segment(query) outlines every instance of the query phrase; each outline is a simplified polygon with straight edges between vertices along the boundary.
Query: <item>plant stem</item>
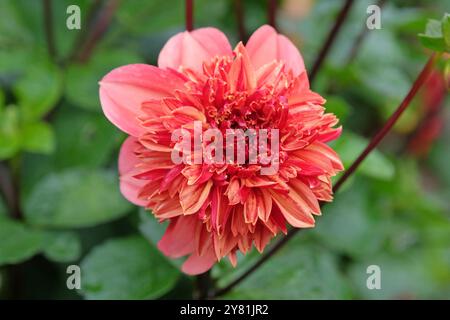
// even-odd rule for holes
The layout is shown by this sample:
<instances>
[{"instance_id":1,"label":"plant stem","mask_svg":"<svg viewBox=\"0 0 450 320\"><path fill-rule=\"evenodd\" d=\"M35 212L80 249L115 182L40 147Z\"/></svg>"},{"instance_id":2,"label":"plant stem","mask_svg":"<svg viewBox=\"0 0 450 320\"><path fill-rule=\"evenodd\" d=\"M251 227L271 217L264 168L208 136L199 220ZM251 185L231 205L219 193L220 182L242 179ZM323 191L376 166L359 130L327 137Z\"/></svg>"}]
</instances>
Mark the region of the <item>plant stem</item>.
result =
<instances>
[{"instance_id":1,"label":"plant stem","mask_svg":"<svg viewBox=\"0 0 450 320\"><path fill-rule=\"evenodd\" d=\"M247 40L247 35L244 20L244 14L242 2L241 0L234 0L234 6L236 15L236 19L238 28L238 32L240 40L244 42Z\"/></svg>"},{"instance_id":2,"label":"plant stem","mask_svg":"<svg viewBox=\"0 0 450 320\"><path fill-rule=\"evenodd\" d=\"M276 20L277 4L277 0L268 0L268 24L271 26L275 29L277 29Z\"/></svg>"},{"instance_id":3,"label":"plant stem","mask_svg":"<svg viewBox=\"0 0 450 320\"><path fill-rule=\"evenodd\" d=\"M77 57L77 61L83 63L87 62L90 58L96 45L97 45L100 39L102 38L109 26L115 13L119 6L120 0L110 0L106 4L94 26L92 27L92 31L87 37L84 44L82 45L81 50Z\"/></svg>"},{"instance_id":4,"label":"plant stem","mask_svg":"<svg viewBox=\"0 0 450 320\"><path fill-rule=\"evenodd\" d=\"M193 0L186 0L185 3L185 22L186 30L188 31L192 31L193 29Z\"/></svg>"},{"instance_id":5,"label":"plant stem","mask_svg":"<svg viewBox=\"0 0 450 320\"><path fill-rule=\"evenodd\" d=\"M52 0L44 0L42 1L43 7L43 12L44 26L46 38L47 48L50 58L54 61L56 58L56 52L54 40L53 23L53 19Z\"/></svg>"},{"instance_id":6,"label":"plant stem","mask_svg":"<svg viewBox=\"0 0 450 320\"><path fill-rule=\"evenodd\" d=\"M366 23L364 23L360 32L355 39L355 40L351 49L348 57L346 63L347 65L351 63L356 57L359 50L363 42L363 41L369 30L366 25ZM378 0L377 5L380 9L385 5L386 1L387 0Z\"/></svg>"},{"instance_id":7,"label":"plant stem","mask_svg":"<svg viewBox=\"0 0 450 320\"><path fill-rule=\"evenodd\" d=\"M203 300L211 298L214 290L214 284L213 280L211 276L211 272L209 269L208 271L204 273L197 276L196 277L196 291L193 293L196 295L193 297L199 300Z\"/></svg>"},{"instance_id":8,"label":"plant stem","mask_svg":"<svg viewBox=\"0 0 450 320\"><path fill-rule=\"evenodd\" d=\"M426 64L413 84L410 90L399 106L384 125L372 139L367 146L353 163L344 173L334 186L333 188L333 192L337 192L345 181L351 176L363 161L370 153L381 141L392 128L400 117L410 104L417 92L429 76L438 57L436 54L432 54Z\"/></svg>"},{"instance_id":9,"label":"plant stem","mask_svg":"<svg viewBox=\"0 0 450 320\"><path fill-rule=\"evenodd\" d=\"M20 159L20 155L12 159L9 166L4 162L0 163L0 190L3 196L6 205L7 205L10 216L14 219L20 220L22 218L22 214L20 206L20 175L19 171Z\"/></svg>"},{"instance_id":10,"label":"plant stem","mask_svg":"<svg viewBox=\"0 0 450 320\"><path fill-rule=\"evenodd\" d=\"M337 182L333 188L333 192L337 192L343 184L356 170L362 162L381 141L392 128L401 115L407 108L418 91L430 74L437 59L437 55L433 53L413 84L410 90L395 112L391 116L386 123L372 139L368 145L345 173L341 177ZM262 264L275 254L296 234L303 229L293 229L291 228L287 236L284 237L273 245L260 259L243 274L225 287L215 292L214 297L220 296L228 292L245 279L254 271L258 269ZM327 203L321 203L322 208Z\"/></svg>"},{"instance_id":11,"label":"plant stem","mask_svg":"<svg viewBox=\"0 0 450 320\"><path fill-rule=\"evenodd\" d=\"M328 35L314 63L310 73L309 78L310 82L314 82L313 81L318 72L321 68L323 63L333 44L344 22L347 17L354 2L354 0L346 0L345 4L340 11L335 22Z\"/></svg>"},{"instance_id":12,"label":"plant stem","mask_svg":"<svg viewBox=\"0 0 450 320\"><path fill-rule=\"evenodd\" d=\"M12 158L9 164L5 162L0 162L0 190L3 197L8 208L8 212L12 219L19 220L23 218L20 202L20 165L21 157L20 152L16 157ZM21 299L22 283L22 263L12 265L8 266L9 281L10 293L11 299Z\"/></svg>"},{"instance_id":13,"label":"plant stem","mask_svg":"<svg viewBox=\"0 0 450 320\"><path fill-rule=\"evenodd\" d=\"M75 59L78 53L77 51L82 48L87 36L89 30L95 18L102 3L102 0L94 0L90 6L85 18L81 20L82 24L81 28L78 32L77 38L75 40L72 47L71 52L66 61L71 61Z\"/></svg>"}]
</instances>

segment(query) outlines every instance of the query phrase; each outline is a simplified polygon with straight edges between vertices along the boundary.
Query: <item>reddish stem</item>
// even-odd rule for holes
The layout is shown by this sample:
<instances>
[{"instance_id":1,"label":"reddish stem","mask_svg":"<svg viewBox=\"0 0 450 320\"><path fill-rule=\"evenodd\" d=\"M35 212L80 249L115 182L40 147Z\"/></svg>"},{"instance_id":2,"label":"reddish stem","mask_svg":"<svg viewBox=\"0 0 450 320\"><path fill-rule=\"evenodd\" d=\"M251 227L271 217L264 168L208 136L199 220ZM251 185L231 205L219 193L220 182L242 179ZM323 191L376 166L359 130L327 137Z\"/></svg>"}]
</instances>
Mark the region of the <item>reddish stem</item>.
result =
<instances>
[{"instance_id":1,"label":"reddish stem","mask_svg":"<svg viewBox=\"0 0 450 320\"><path fill-rule=\"evenodd\" d=\"M337 192L344 182L352 175L362 162L381 141L386 135L409 105L417 92L430 74L437 59L437 57L434 53L429 59L412 86L410 90L402 102L386 123L374 137L366 148L354 162L341 178L337 182L333 189L334 192ZM214 297L220 296L228 292L250 275L254 271L275 254L292 238L302 229L290 229L288 234L272 246L258 261L239 277L225 287L216 291ZM327 203L321 203L321 207L326 204Z\"/></svg>"},{"instance_id":2,"label":"reddish stem","mask_svg":"<svg viewBox=\"0 0 450 320\"><path fill-rule=\"evenodd\" d=\"M98 20L92 28L92 32L88 35L84 45L82 47L81 51L78 56L78 61L83 63L88 61L90 58L96 45L97 45L99 40L103 37L104 33L106 32L119 5L120 0L110 0L100 14Z\"/></svg>"},{"instance_id":3,"label":"reddish stem","mask_svg":"<svg viewBox=\"0 0 450 320\"><path fill-rule=\"evenodd\" d=\"M12 175L8 167L2 162L0 162L0 192L9 210L11 217L16 218L17 207L15 182L13 182Z\"/></svg>"},{"instance_id":4,"label":"reddish stem","mask_svg":"<svg viewBox=\"0 0 450 320\"><path fill-rule=\"evenodd\" d=\"M242 1L240 0L234 0L234 2L236 17L238 29L238 32L240 40L244 42L247 40L247 35L245 26L244 21L244 14L243 10Z\"/></svg>"},{"instance_id":5,"label":"reddish stem","mask_svg":"<svg viewBox=\"0 0 450 320\"><path fill-rule=\"evenodd\" d=\"M319 53L317 58L312 67L309 77L310 82L313 82L314 78L321 67L326 57L330 50L332 45L337 37L342 26L355 0L347 0L339 13L334 25L330 31L324 44Z\"/></svg>"},{"instance_id":6,"label":"reddish stem","mask_svg":"<svg viewBox=\"0 0 450 320\"><path fill-rule=\"evenodd\" d=\"M392 128L402 114L407 108L410 104L417 92L426 80L430 74L432 70L434 64L437 58L436 54L433 54L429 59L417 78L410 90L404 99L396 110L381 129L373 138L371 141L359 156L353 163L345 172L333 187L333 192L337 192L345 181L350 177L359 166L362 162L370 153L381 141Z\"/></svg>"},{"instance_id":7,"label":"reddish stem","mask_svg":"<svg viewBox=\"0 0 450 320\"><path fill-rule=\"evenodd\" d=\"M46 37L47 49L50 57L54 60L56 56L56 50L54 41L53 24L53 18L52 1L50 0L43 0L43 14L45 33Z\"/></svg>"},{"instance_id":8,"label":"reddish stem","mask_svg":"<svg viewBox=\"0 0 450 320\"><path fill-rule=\"evenodd\" d=\"M22 213L20 203L20 174L19 170L20 160L20 154L10 161L9 165L5 162L0 162L0 192L3 197L8 208L9 213L12 219L22 220ZM10 289L11 299L21 299L22 280L21 263L17 263L9 266Z\"/></svg>"},{"instance_id":9,"label":"reddish stem","mask_svg":"<svg viewBox=\"0 0 450 320\"><path fill-rule=\"evenodd\" d=\"M192 31L193 29L193 0L186 0L185 4L186 6L186 12L185 10L186 18L186 30L188 31Z\"/></svg>"},{"instance_id":10,"label":"reddish stem","mask_svg":"<svg viewBox=\"0 0 450 320\"><path fill-rule=\"evenodd\" d=\"M77 56L79 48L82 48L88 34L87 34L91 27L100 7L102 3L102 0L94 0L90 6L87 13L85 14L85 18L81 20L82 22L81 30L78 31L78 35L73 44L69 55L64 62L65 63L73 61Z\"/></svg>"},{"instance_id":11,"label":"reddish stem","mask_svg":"<svg viewBox=\"0 0 450 320\"><path fill-rule=\"evenodd\" d=\"M194 292L194 299L201 300L206 300L211 298L213 293L214 293L215 288L215 284L213 279L211 276L211 270L197 276L196 279L196 289Z\"/></svg>"},{"instance_id":12,"label":"reddish stem","mask_svg":"<svg viewBox=\"0 0 450 320\"><path fill-rule=\"evenodd\" d=\"M277 4L277 0L268 0L268 23L275 29L277 29L276 20Z\"/></svg>"}]
</instances>

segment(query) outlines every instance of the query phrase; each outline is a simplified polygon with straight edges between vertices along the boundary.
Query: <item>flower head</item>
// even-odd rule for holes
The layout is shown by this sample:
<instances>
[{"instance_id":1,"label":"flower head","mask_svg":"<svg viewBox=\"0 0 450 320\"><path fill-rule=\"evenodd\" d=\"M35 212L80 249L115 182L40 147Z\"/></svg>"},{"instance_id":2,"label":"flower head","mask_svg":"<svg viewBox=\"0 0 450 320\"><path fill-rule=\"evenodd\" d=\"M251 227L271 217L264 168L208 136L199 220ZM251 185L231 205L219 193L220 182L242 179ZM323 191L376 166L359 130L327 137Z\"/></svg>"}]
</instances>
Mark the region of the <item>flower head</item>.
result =
<instances>
[{"instance_id":1,"label":"flower head","mask_svg":"<svg viewBox=\"0 0 450 320\"><path fill-rule=\"evenodd\" d=\"M245 46L240 42L233 51L224 34L212 27L177 34L166 43L159 56L158 67L142 64L123 66L112 71L100 81L100 97L103 110L109 121L131 136L123 143L119 157L120 185L122 193L129 201L152 210L155 217L161 221L170 220L169 225L158 246L165 255L175 258L189 255L182 268L187 274L198 274L206 271L221 258L226 257L235 265L237 250L245 254L254 246L261 252L273 237L281 232L287 233L286 224L299 228L314 227L314 215L320 215L319 201L332 201L331 177L344 168L337 154L326 143L340 136L341 128L332 128L339 122L333 114L325 113L323 98L310 90L307 76L301 55L292 43L269 26L263 26L254 33ZM192 141L196 139L195 123L199 123L200 135L212 129L226 136L230 130L239 129L265 133L272 138L276 136L269 130L277 129L277 148L266 153L272 160L276 155L276 170L264 175L261 170L271 165L258 155L255 162L250 160L255 147L232 140L231 149L242 155L242 162L232 157L223 162L213 161L192 162L199 150L189 147L188 161L174 162L173 155L180 152L180 141L174 138L175 132L180 129L192 134ZM209 155L214 156L222 152L217 146ZM201 140L200 153L209 147ZM267 150L276 144L270 139ZM224 151L230 144L228 140L223 146ZM242 142L248 142L248 137L244 137Z\"/></svg>"}]
</instances>

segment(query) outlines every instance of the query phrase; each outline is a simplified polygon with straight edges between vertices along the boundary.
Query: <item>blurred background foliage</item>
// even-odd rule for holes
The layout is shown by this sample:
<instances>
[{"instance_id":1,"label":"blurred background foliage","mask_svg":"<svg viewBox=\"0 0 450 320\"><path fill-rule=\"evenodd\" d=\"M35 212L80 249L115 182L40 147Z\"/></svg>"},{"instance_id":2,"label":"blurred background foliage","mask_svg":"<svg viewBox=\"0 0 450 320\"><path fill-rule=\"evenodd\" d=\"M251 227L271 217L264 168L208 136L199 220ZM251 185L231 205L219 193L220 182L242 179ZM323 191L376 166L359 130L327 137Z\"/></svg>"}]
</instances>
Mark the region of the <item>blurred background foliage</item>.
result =
<instances>
[{"instance_id":1,"label":"blurred background foliage","mask_svg":"<svg viewBox=\"0 0 450 320\"><path fill-rule=\"evenodd\" d=\"M0 198L0 298L107 299L191 298L196 280L178 272L180 261L166 260L155 247L166 226L157 223L150 214L133 206L123 199L118 189L117 152L125 136L104 118L98 99L98 80L111 69L129 63L156 63L159 51L170 36L184 29L184 2L178 0L120 1L105 33L95 40L93 50L83 57L78 56L84 49L80 41L95 25L109 1L69 0L51 1L55 55L48 52L42 1L0 0L0 176L5 197ZM337 195L333 203L325 207L315 229L302 232L266 264L230 293L226 298L289 299L341 299L450 298L450 109L442 64L438 67L392 132ZM447 0L385 1L382 11L382 30L366 30L367 6L374 1L362 0L356 2L312 88L328 99L326 108L340 117L345 133L334 145L347 168L404 97L430 52L421 45L417 34L424 31L427 18L440 19L450 8ZM343 2L322 0L280 0L277 22L280 29L301 49L306 65L310 68ZM223 30L234 45L239 40L234 0L195 0L195 27L214 26ZM259 255L253 252L239 259L238 267L234 270L226 260L214 267L212 274L222 286L243 272ZM244 0L243 8L247 36L266 21L266 1ZM73 292L66 287L66 267L71 264L81 265L83 289ZM366 267L373 264L381 266L382 290L367 290ZM81 7L82 30L66 29L67 7L75 3ZM6 189L9 180L14 190Z\"/></svg>"}]
</instances>

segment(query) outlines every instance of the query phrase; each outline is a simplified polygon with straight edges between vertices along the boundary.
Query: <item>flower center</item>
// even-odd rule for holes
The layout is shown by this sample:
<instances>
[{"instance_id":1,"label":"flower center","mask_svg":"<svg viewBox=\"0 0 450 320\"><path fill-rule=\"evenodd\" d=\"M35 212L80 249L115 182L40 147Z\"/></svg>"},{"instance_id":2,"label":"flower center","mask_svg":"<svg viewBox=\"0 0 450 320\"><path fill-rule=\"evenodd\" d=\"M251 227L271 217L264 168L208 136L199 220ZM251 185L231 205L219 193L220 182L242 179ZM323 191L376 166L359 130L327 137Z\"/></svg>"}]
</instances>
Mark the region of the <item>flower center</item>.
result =
<instances>
[{"instance_id":1,"label":"flower center","mask_svg":"<svg viewBox=\"0 0 450 320\"><path fill-rule=\"evenodd\" d=\"M231 87L229 79L230 70L233 60L229 57L216 57L209 65L205 65L204 72L205 79L201 84L197 86L197 90L202 94L207 122L213 127L218 128L223 131L227 129L271 129L276 128L280 129L285 126L288 113L287 100L284 90L276 89L273 84L264 84L252 90L236 90Z\"/></svg>"},{"instance_id":2,"label":"flower center","mask_svg":"<svg viewBox=\"0 0 450 320\"><path fill-rule=\"evenodd\" d=\"M284 162L285 155L280 154L279 145L279 139L281 132L288 130L288 121L289 113L288 102L286 93L290 85L289 76L283 73L282 68L273 68L273 74L265 74L266 81L259 79L256 74L252 74L252 84L248 85L249 80L242 80L245 76L240 74L234 79L237 75L233 71L236 61L229 57L216 57L208 64L204 64L203 74L188 74L192 80L189 85L191 95L200 98L206 121L210 128L217 129L222 133L223 147L223 154L228 155L233 148L233 158L226 160L227 173L236 173L253 176L262 167L270 167L274 161ZM215 151L208 158L214 157Z\"/></svg>"}]
</instances>

